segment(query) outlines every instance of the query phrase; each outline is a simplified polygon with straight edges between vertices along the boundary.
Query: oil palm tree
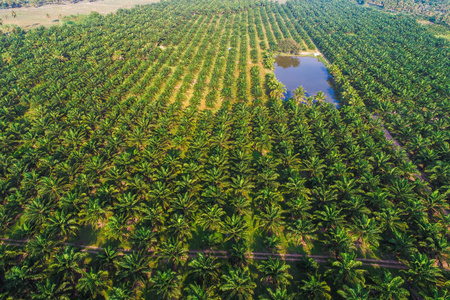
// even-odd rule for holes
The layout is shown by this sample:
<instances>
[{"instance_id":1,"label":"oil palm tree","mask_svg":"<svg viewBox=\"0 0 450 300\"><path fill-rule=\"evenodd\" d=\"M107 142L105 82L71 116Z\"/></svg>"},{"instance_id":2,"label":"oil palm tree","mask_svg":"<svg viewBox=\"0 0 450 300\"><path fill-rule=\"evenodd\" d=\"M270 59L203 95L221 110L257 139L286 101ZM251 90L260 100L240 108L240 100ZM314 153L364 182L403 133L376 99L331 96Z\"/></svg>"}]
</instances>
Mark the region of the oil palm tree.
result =
<instances>
[{"instance_id":1,"label":"oil palm tree","mask_svg":"<svg viewBox=\"0 0 450 300\"><path fill-rule=\"evenodd\" d=\"M235 266L245 266L249 263L248 262L249 259L247 255L248 247L246 240L242 239L239 240L232 244L231 249L228 251L230 264L231 263Z\"/></svg>"},{"instance_id":2,"label":"oil palm tree","mask_svg":"<svg viewBox=\"0 0 450 300\"><path fill-rule=\"evenodd\" d=\"M244 237L247 226L245 221L243 217L241 216L236 215L232 215L232 217L226 217L223 227L221 231L222 233L226 235L226 236L224 240L225 242L230 240L235 241L239 240Z\"/></svg>"},{"instance_id":3,"label":"oil palm tree","mask_svg":"<svg viewBox=\"0 0 450 300\"><path fill-rule=\"evenodd\" d=\"M354 228L357 233L359 237L358 237L357 241L361 246L363 248L371 247L377 249L379 245L379 240L382 238L379 234L381 231L377 225L375 219L368 218L366 214L363 214L361 218L355 219L355 226Z\"/></svg>"},{"instance_id":4,"label":"oil palm tree","mask_svg":"<svg viewBox=\"0 0 450 300\"><path fill-rule=\"evenodd\" d=\"M302 280L302 285L300 289L300 296L306 299L316 300L325 299L333 299L329 293L331 290L327 283L325 281L321 281L321 275L311 276L306 280Z\"/></svg>"},{"instance_id":5,"label":"oil palm tree","mask_svg":"<svg viewBox=\"0 0 450 300\"><path fill-rule=\"evenodd\" d=\"M304 102L305 92L305 88L304 90L303 86L299 86L294 90L293 91L294 98L297 104L302 104L300 103Z\"/></svg>"},{"instance_id":6,"label":"oil palm tree","mask_svg":"<svg viewBox=\"0 0 450 300\"><path fill-rule=\"evenodd\" d=\"M104 229L106 237L112 240L117 240L122 241L127 238L130 233L128 230L128 224L129 218L124 214L119 214L113 216L109 218Z\"/></svg>"},{"instance_id":7,"label":"oil palm tree","mask_svg":"<svg viewBox=\"0 0 450 300\"><path fill-rule=\"evenodd\" d=\"M31 258L43 262L47 261L49 258L53 257L57 249L57 243L50 238L51 237L44 235L40 234L36 235L34 239L29 241L27 245L26 244L26 249L29 254Z\"/></svg>"},{"instance_id":8,"label":"oil palm tree","mask_svg":"<svg viewBox=\"0 0 450 300\"><path fill-rule=\"evenodd\" d=\"M38 282L36 285L37 291L31 294L31 299L44 300L48 300L52 299L59 300L69 300L71 295L71 289L69 286L68 282L64 282L61 284L55 283L49 278L42 282Z\"/></svg>"},{"instance_id":9,"label":"oil palm tree","mask_svg":"<svg viewBox=\"0 0 450 300\"><path fill-rule=\"evenodd\" d=\"M181 296L181 276L171 270L161 271L158 270L152 278L152 284L153 282L152 288L156 293L158 299L168 300L177 299Z\"/></svg>"},{"instance_id":10,"label":"oil palm tree","mask_svg":"<svg viewBox=\"0 0 450 300\"><path fill-rule=\"evenodd\" d=\"M146 252L142 251L124 255L117 263L118 268L116 272L116 275L118 279L129 284L129 286L139 283L145 283L148 279L151 270L150 265L150 260Z\"/></svg>"},{"instance_id":11,"label":"oil palm tree","mask_svg":"<svg viewBox=\"0 0 450 300\"><path fill-rule=\"evenodd\" d=\"M368 300L369 298L370 289L365 288L363 284L359 283L357 283L354 288L350 287L346 285L343 286L343 289L339 290L338 291L337 293L345 299L352 300Z\"/></svg>"},{"instance_id":12,"label":"oil palm tree","mask_svg":"<svg viewBox=\"0 0 450 300\"><path fill-rule=\"evenodd\" d=\"M215 300L219 299L214 293L213 289L211 288L206 288L203 286L201 286L196 283L192 284L190 284L185 290L187 294L187 300Z\"/></svg>"},{"instance_id":13,"label":"oil palm tree","mask_svg":"<svg viewBox=\"0 0 450 300\"><path fill-rule=\"evenodd\" d=\"M260 225L261 225L263 230L270 236L274 234L278 235L284 223L282 213L283 215L283 211L280 206L273 204L270 206L265 206L264 210L262 211L260 217L259 215Z\"/></svg>"},{"instance_id":14,"label":"oil palm tree","mask_svg":"<svg viewBox=\"0 0 450 300\"><path fill-rule=\"evenodd\" d=\"M102 201L98 198L92 199L94 198L89 198L88 203L82 206L82 210L79 215L83 217L83 223L93 226L93 227L98 229L100 225L104 222L107 213L107 209L102 205Z\"/></svg>"},{"instance_id":15,"label":"oil palm tree","mask_svg":"<svg viewBox=\"0 0 450 300\"><path fill-rule=\"evenodd\" d=\"M341 227L344 223L345 221L344 217L342 213L342 209L338 209L336 205L334 204L330 204L332 205L326 206L323 209L316 212L317 219L319 220L319 226L320 226L325 229L337 228Z\"/></svg>"},{"instance_id":16,"label":"oil palm tree","mask_svg":"<svg viewBox=\"0 0 450 300\"><path fill-rule=\"evenodd\" d=\"M109 272L109 274L115 274L116 268L117 270L118 254L117 249L112 246L108 245L102 249L95 257L93 260L94 265L99 269L101 270L105 270Z\"/></svg>"},{"instance_id":17,"label":"oil palm tree","mask_svg":"<svg viewBox=\"0 0 450 300\"><path fill-rule=\"evenodd\" d=\"M112 288L108 290L107 295L107 299L116 300L123 300L130 299L132 296L132 290L126 287L121 285L116 285L118 286L113 286Z\"/></svg>"},{"instance_id":18,"label":"oil palm tree","mask_svg":"<svg viewBox=\"0 0 450 300\"><path fill-rule=\"evenodd\" d=\"M325 101L326 97L324 93L321 91L319 91L314 97L315 100L320 104L321 104Z\"/></svg>"},{"instance_id":19,"label":"oil palm tree","mask_svg":"<svg viewBox=\"0 0 450 300\"><path fill-rule=\"evenodd\" d=\"M54 236L60 235L63 238L65 238L75 234L79 229L79 225L73 214L65 212L64 210L60 211L59 210L54 213L55 214L50 216L47 222L47 226L46 231L49 235Z\"/></svg>"},{"instance_id":20,"label":"oil palm tree","mask_svg":"<svg viewBox=\"0 0 450 300\"><path fill-rule=\"evenodd\" d=\"M435 260L427 258L427 255L419 252L417 252L410 256L408 260L404 261L405 265L409 268L405 271L402 271L405 275L408 283L412 285L422 291L429 291L436 287L436 284L440 281L442 277L441 270L435 266Z\"/></svg>"},{"instance_id":21,"label":"oil palm tree","mask_svg":"<svg viewBox=\"0 0 450 300\"><path fill-rule=\"evenodd\" d=\"M288 235L290 239L294 241L294 244L299 245L307 246L307 248L311 248L310 247L309 243L314 239L316 235L317 227L313 223L313 222L308 219L297 219L292 226L289 227L289 231Z\"/></svg>"},{"instance_id":22,"label":"oil palm tree","mask_svg":"<svg viewBox=\"0 0 450 300\"><path fill-rule=\"evenodd\" d=\"M332 228L330 231L325 234L325 239L323 243L336 258L340 257L342 253L349 252L355 248L353 240L351 236L345 228L346 227L337 227L336 229Z\"/></svg>"},{"instance_id":23,"label":"oil palm tree","mask_svg":"<svg viewBox=\"0 0 450 300\"><path fill-rule=\"evenodd\" d=\"M282 262L278 258L274 260L270 256L269 259L261 262L258 266L258 270L264 274L260 281L271 282L276 290L279 287L284 287L290 284L290 281L293 277L289 274L288 269L289 271L290 266Z\"/></svg>"},{"instance_id":24,"label":"oil palm tree","mask_svg":"<svg viewBox=\"0 0 450 300\"><path fill-rule=\"evenodd\" d=\"M69 280L73 284L79 275L83 273L82 265L87 256L87 253L83 253L79 251L79 249L69 246L68 246L63 249L56 255L56 259L49 266L49 270L58 278L63 281Z\"/></svg>"},{"instance_id":25,"label":"oil palm tree","mask_svg":"<svg viewBox=\"0 0 450 300\"><path fill-rule=\"evenodd\" d=\"M220 263L216 262L216 258L210 256L206 256L199 252L197 258L193 259L188 265L190 269L189 273L197 280L199 284L210 286L216 282L219 277L219 271Z\"/></svg>"},{"instance_id":26,"label":"oil palm tree","mask_svg":"<svg viewBox=\"0 0 450 300\"><path fill-rule=\"evenodd\" d=\"M364 273L367 271L363 269L359 269L363 264L359 261L355 261L356 254L342 253L341 255L341 259L333 262L331 268L326 273L334 278L334 284L345 284L349 283L354 284L364 284L365 280L364 277Z\"/></svg>"},{"instance_id":27,"label":"oil palm tree","mask_svg":"<svg viewBox=\"0 0 450 300\"><path fill-rule=\"evenodd\" d=\"M130 238L132 244L134 249L138 250L145 249L151 249L157 241L156 233L154 232L149 228L145 226L138 226L133 233Z\"/></svg>"},{"instance_id":28,"label":"oil palm tree","mask_svg":"<svg viewBox=\"0 0 450 300\"><path fill-rule=\"evenodd\" d=\"M248 300L252 299L252 296L257 285L253 282L248 269L246 268L239 268L237 269L230 269L228 273L223 275L222 278L224 281L220 288L224 295L225 299L229 299Z\"/></svg>"},{"instance_id":29,"label":"oil palm tree","mask_svg":"<svg viewBox=\"0 0 450 300\"><path fill-rule=\"evenodd\" d=\"M168 266L172 268L176 272L178 265L183 264L187 258L187 251L185 247L181 241L177 241L173 239L169 239L168 241L163 242L159 248L158 248L157 252L162 259L168 259Z\"/></svg>"},{"instance_id":30,"label":"oil palm tree","mask_svg":"<svg viewBox=\"0 0 450 300\"><path fill-rule=\"evenodd\" d=\"M415 245L417 244L416 240L412 234L405 232L397 233L399 232L394 232L391 238L386 242L386 246L387 250L388 250L394 254L399 257L407 257L411 254L416 251Z\"/></svg>"},{"instance_id":31,"label":"oil palm tree","mask_svg":"<svg viewBox=\"0 0 450 300\"><path fill-rule=\"evenodd\" d=\"M24 218L25 222L29 223L31 227L36 228L37 230L41 229L41 225L45 222L46 218L49 216L51 211L54 206L48 201L42 198L35 198L28 203L25 207Z\"/></svg>"},{"instance_id":32,"label":"oil palm tree","mask_svg":"<svg viewBox=\"0 0 450 300\"><path fill-rule=\"evenodd\" d=\"M184 215L174 214L170 220L169 221L168 231L170 235L179 241L188 241L186 240L192 236L192 234L191 229L188 222L189 221Z\"/></svg>"},{"instance_id":33,"label":"oil palm tree","mask_svg":"<svg viewBox=\"0 0 450 300\"><path fill-rule=\"evenodd\" d=\"M107 291L111 286L111 280L108 279L108 271L100 271L96 272L91 269L89 273L85 272L82 273L82 277L78 281L76 288L79 292L87 297L94 299L98 298L100 295L105 296Z\"/></svg>"},{"instance_id":34,"label":"oil palm tree","mask_svg":"<svg viewBox=\"0 0 450 300\"><path fill-rule=\"evenodd\" d=\"M276 81L276 79L273 81L268 83L269 88L270 90L269 94L272 99L280 99L282 98L284 93L285 93L286 87L280 82Z\"/></svg>"},{"instance_id":35,"label":"oil palm tree","mask_svg":"<svg viewBox=\"0 0 450 300\"><path fill-rule=\"evenodd\" d=\"M260 300L293 300L296 295L297 294L289 294L287 290L282 288L277 288L274 292L272 289L268 288L267 290L267 294L259 297Z\"/></svg>"},{"instance_id":36,"label":"oil palm tree","mask_svg":"<svg viewBox=\"0 0 450 300\"><path fill-rule=\"evenodd\" d=\"M399 276L393 277L389 271L385 270L383 278L377 277L373 279L374 283L371 287L378 292L377 297L383 300L404 300L408 299L410 294L406 289L401 287L404 285L404 280Z\"/></svg>"}]
</instances>

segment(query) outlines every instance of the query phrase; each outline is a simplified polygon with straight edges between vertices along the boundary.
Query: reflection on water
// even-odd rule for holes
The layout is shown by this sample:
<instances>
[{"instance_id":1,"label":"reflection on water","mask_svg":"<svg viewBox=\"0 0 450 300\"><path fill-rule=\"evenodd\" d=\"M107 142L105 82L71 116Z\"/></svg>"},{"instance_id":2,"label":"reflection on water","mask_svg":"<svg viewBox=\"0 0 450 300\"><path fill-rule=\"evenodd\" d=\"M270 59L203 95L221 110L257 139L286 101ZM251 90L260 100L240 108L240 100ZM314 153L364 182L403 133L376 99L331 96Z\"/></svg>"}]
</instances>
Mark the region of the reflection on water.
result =
<instances>
[{"instance_id":1,"label":"reflection on water","mask_svg":"<svg viewBox=\"0 0 450 300\"><path fill-rule=\"evenodd\" d=\"M337 106L339 106L333 90L328 81L330 77L328 72L324 64L316 58L310 57L276 56L275 71L276 78L286 86L287 90L285 94L285 99L292 97L292 91L302 85L306 91L306 96L313 96L317 94L317 92L322 91L326 97L326 101Z\"/></svg>"},{"instance_id":2,"label":"reflection on water","mask_svg":"<svg viewBox=\"0 0 450 300\"><path fill-rule=\"evenodd\" d=\"M280 67L284 69L292 67L295 68L299 66L300 65L300 61L298 57L288 56L277 56L276 59L276 64Z\"/></svg>"}]
</instances>

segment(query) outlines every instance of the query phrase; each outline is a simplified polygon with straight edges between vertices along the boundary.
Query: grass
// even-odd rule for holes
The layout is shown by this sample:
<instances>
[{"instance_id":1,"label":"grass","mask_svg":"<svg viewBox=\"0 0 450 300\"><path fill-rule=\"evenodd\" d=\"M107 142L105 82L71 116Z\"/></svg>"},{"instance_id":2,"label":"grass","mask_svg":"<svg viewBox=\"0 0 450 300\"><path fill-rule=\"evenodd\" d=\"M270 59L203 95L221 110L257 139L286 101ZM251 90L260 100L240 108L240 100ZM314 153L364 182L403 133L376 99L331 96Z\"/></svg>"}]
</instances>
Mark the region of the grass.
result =
<instances>
[{"instance_id":1,"label":"grass","mask_svg":"<svg viewBox=\"0 0 450 300\"><path fill-rule=\"evenodd\" d=\"M98 240L97 240L99 232L92 227L91 225L87 225L87 226L82 227L78 234L75 238L69 240L68 242L81 245L98 246L99 246Z\"/></svg>"},{"instance_id":2,"label":"grass","mask_svg":"<svg viewBox=\"0 0 450 300\"><path fill-rule=\"evenodd\" d=\"M26 30L41 26L46 26L59 25L63 23L64 17L75 15L83 15L95 12L102 14L114 13L120 8L130 8L139 5L144 5L160 1L158 0L129 0L125 1L117 0L101 0L103 1L71 3L56 5L46 5L39 7L29 7L10 9L0 9L0 18L3 23L3 29L11 25L20 27ZM12 11L16 12L16 18L12 18Z\"/></svg>"},{"instance_id":3,"label":"grass","mask_svg":"<svg viewBox=\"0 0 450 300\"><path fill-rule=\"evenodd\" d=\"M426 23L426 24L419 22L421 24L427 28L430 32L430 33L439 38L443 38L449 41L450 41L450 27L449 27L442 25L430 23Z\"/></svg>"}]
</instances>

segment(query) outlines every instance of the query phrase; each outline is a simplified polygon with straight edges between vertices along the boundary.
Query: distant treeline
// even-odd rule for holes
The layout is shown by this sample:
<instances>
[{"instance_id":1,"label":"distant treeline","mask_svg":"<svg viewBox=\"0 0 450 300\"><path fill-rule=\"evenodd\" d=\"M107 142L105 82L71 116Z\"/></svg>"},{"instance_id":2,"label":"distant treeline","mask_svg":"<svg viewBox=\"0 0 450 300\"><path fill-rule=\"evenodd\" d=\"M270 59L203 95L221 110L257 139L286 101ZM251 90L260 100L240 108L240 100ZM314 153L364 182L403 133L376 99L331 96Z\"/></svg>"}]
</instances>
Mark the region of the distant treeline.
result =
<instances>
[{"instance_id":1,"label":"distant treeline","mask_svg":"<svg viewBox=\"0 0 450 300\"><path fill-rule=\"evenodd\" d=\"M23 7L32 6L39 6L49 4L59 4L67 2L71 3L75 3L83 1L81 0L1 0L0 3L0 9ZM97 0L88 0L89 2L93 2Z\"/></svg>"},{"instance_id":2,"label":"distant treeline","mask_svg":"<svg viewBox=\"0 0 450 300\"><path fill-rule=\"evenodd\" d=\"M450 25L450 0L357 0L358 3L363 4L367 4L376 5L388 10L402 11L428 17L430 21L441 24Z\"/></svg>"}]
</instances>

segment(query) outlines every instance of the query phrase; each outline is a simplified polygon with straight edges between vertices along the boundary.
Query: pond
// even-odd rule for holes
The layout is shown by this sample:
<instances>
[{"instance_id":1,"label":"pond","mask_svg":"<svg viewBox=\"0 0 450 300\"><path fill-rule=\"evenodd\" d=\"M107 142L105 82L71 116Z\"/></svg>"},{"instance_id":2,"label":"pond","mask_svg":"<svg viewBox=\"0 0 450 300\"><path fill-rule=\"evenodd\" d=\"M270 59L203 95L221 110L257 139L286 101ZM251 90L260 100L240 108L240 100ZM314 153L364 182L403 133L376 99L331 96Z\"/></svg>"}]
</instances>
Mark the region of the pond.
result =
<instances>
[{"instance_id":1,"label":"pond","mask_svg":"<svg viewBox=\"0 0 450 300\"><path fill-rule=\"evenodd\" d=\"M278 81L279 81L285 85L287 90L285 94L285 100L293 96L292 91L301 85L305 90L307 96L313 96L317 94L317 92L322 91L326 97L326 101L338 107L339 105L335 97L335 94L329 83L330 76L325 66L321 61L314 57L304 57L282 56L280 55L276 57L275 66L275 75Z\"/></svg>"}]
</instances>

